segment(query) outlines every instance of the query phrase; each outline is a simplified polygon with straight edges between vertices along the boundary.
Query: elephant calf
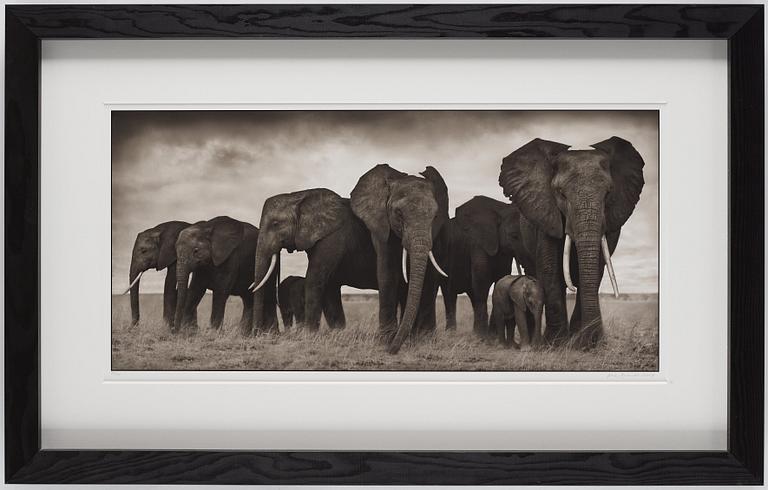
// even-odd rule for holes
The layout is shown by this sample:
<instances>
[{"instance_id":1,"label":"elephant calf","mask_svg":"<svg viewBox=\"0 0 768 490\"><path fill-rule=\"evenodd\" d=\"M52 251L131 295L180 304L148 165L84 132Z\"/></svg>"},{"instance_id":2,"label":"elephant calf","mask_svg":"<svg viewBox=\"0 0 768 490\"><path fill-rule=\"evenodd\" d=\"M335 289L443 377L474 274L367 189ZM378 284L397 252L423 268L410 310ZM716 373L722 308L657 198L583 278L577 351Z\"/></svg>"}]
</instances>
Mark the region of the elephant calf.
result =
<instances>
[{"instance_id":1,"label":"elephant calf","mask_svg":"<svg viewBox=\"0 0 768 490\"><path fill-rule=\"evenodd\" d=\"M305 295L304 296L305 286L305 278L298 276L287 276L280 284L278 290L278 304L281 314L283 320L284 328L288 328L292 326L295 318L297 325L303 325L304 321Z\"/></svg>"},{"instance_id":2,"label":"elephant calf","mask_svg":"<svg viewBox=\"0 0 768 490\"><path fill-rule=\"evenodd\" d=\"M536 279L530 276L521 276L507 275L498 280L495 285L492 297L492 307L491 322L501 343L508 346L512 345L527 350L531 345L535 347L541 345L542 317L544 301L544 292ZM514 330L517 324L520 338L520 346L514 340Z\"/></svg>"}]
</instances>

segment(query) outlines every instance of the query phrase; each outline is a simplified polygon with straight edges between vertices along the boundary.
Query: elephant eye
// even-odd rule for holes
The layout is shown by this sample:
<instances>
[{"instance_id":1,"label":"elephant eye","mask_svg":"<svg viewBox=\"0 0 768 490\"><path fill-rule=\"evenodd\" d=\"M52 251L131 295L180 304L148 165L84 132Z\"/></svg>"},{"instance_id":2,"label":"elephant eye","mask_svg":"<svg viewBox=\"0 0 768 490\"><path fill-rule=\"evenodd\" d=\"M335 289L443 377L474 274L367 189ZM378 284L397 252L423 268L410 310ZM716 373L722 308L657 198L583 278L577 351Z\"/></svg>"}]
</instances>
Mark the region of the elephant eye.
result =
<instances>
[{"instance_id":1,"label":"elephant eye","mask_svg":"<svg viewBox=\"0 0 768 490\"><path fill-rule=\"evenodd\" d=\"M198 247L194 247L193 249L193 253L195 253L199 252L199 248Z\"/></svg>"}]
</instances>

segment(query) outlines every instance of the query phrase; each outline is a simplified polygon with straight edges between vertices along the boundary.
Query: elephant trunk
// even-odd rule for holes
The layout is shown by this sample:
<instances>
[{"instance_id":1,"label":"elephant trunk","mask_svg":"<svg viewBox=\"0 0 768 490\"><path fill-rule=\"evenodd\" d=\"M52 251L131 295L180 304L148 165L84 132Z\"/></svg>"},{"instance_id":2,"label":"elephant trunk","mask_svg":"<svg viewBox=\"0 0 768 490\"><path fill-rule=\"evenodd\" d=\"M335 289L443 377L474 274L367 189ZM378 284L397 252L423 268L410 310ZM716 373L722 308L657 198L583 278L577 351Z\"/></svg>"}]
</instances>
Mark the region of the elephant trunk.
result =
<instances>
[{"instance_id":1,"label":"elephant trunk","mask_svg":"<svg viewBox=\"0 0 768 490\"><path fill-rule=\"evenodd\" d=\"M408 290L405 308L396 334L389 346L389 353L396 354L399 350L406 337L410 334L414 324L421 299L427 264L431 250L430 244L426 240L415 244L410 247L405 247L410 250L410 276L408 284Z\"/></svg>"},{"instance_id":2,"label":"elephant trunk","mask_svg":"<svg viewBox=\"0 0 768 490\"><path fill-rule=\"evenodd\" d=\"M136 260L132 260L129 273L129 284L131 315L131 325L134 326L138 323L140 318L139 295L139 290L140 278L143 272L134 261Z\"/></svg>"},{"instance_id":3,"label":"elephant trunk","mask_svg":"<svg viewBox=\"0 0 768 490\"><path fill-rule=\"evenodd\" d=\"M602 234L596 230L581 238L576 241L577 257L579 268L579 289L581 312L581 333L586 336L590 343L594 343L602 337L602 324L599 300L599 295L601 259L601 240Z\"/></svg>"},{"instance_id":4,"label":"elephant trunk","mask_svg":"<svg viewBox=\"0 0 768 490\"><path fill-rule=\"evenodd\" d=\"M176 272L177 290L178 295L177 300L176 309L173 326L171 327L174 332L180 329L184 320L184 308L187 300L188 288L188 280L191 272L187 263L179 260L177 264Z\"/></svg>"}]
</instances>

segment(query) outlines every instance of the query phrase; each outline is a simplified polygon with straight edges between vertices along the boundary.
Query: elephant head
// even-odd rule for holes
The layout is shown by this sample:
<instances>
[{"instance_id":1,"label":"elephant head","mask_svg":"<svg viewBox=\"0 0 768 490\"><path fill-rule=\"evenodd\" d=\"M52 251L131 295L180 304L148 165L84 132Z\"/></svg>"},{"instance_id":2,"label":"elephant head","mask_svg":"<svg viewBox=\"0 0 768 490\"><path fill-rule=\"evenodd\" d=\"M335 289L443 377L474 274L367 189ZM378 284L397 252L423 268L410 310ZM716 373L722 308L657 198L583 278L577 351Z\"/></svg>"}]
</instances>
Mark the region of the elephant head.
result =
<instances>
[{"instance_id":1,"label":"elephant head","mask_svg":"<svg viewBox=\"0 0 768 490\"><path fill-rule=\"evenodd\" d=\"M519 212L513 204L503 202L484 196L476 196L471 199L456 209L456 220L462 231L469 239L473 246L482 251L489 257L495 256L501 252L514 256L517 260L519 268L521 242L519 224Z\"/></svg>"},{"instance_id":2,"label":"elephant head","mask_svg":"<svg viewBox=\"0 0 768 490\"><path fill-rule=\"evenodd\" d=\"M429 166L421 173L422 177L412 176L396 170L385 164L381 164L366 172L360 179L351 193L351 204L354 214L362 220L370 232L378 253L387 250L386 244L392 235L399 239L403 249L403 272L405 276L406 262L410 256L410 277L406 278L408 285L406 304L397 332L390 345L390 352L396 353L412 329L416 316L426 273L427 261L431 262L440 273L446 275L437 263L432 252L433 243L442 227L448 220L448 197L447 186L437 170Z\"/></svg>"},{"instance_id":3,"label":"elephant head","mask_svg":"<svg viewBox=\"0 0 768 490\"><path fill-rule=\"evenodd\" d=\"M290 253L296 250L305 251L311 249L318 241L341 227L345 222L345 216L349 215L349 206L344 199L332 191L322 188L317 188L272 196L265 201L260 222L260 232L256 252L253 291L261 289L274 272L281 249L287 249Z\"/></svg>"},{"instance_id":4,"label":"elephant head","mask_svg":"<svg viewBox=\"0 0 768 490\"><path fill-rule=\"evenodd\" d=\"M617 288L605 235L619 230L631 215L639 199L644 184L643 171L644 161L631 143L615 136L593 145L591 150L568 150L570 146L540 139L533 140L503 159L499 181L506 195L516 204L523 216L548 237L555 239L565 238L563 250L563 271L566 284L573 290L569 269L571 244L575 244L579 274L579 289L582 325L599 334L602 328L598 297L599 281L602 274L601 257L605 261L615 293Z\"/></svg>"},{"instance_id":5,"label":"elephant head","mask_svg":"<svg viewBox=\"0 0 768 490\"><path fill-rule=\"evenodd\" d=\"M139 289L140 279L143 273L153 267L158 271L168 267L176 262L176 254L175 245L179 234L184 228L189 227L189 223L178 221L171 221L163 223L139 233L136 238L133 249L129 273L129 285L123 294L130 292L131 313L133 325L137 324L140 316L139 303Z\"/></svg>"},{"instance_id":6,"label":"elephant head","mask_svg":"<svg viewBox=\"0 0 768 490\"><path fill-rule=\"evenodd\" d=\"M188 285L190 274L202 267L216 267L223 264L240 244L244 237L246 224L226 216L220 216L207 221L199 222L182 230L176 242L176 251L177 261L176 274L178 298L174 325L177 330L181 325L184 306L187 298Z\"/></svg>"}]
</instances>

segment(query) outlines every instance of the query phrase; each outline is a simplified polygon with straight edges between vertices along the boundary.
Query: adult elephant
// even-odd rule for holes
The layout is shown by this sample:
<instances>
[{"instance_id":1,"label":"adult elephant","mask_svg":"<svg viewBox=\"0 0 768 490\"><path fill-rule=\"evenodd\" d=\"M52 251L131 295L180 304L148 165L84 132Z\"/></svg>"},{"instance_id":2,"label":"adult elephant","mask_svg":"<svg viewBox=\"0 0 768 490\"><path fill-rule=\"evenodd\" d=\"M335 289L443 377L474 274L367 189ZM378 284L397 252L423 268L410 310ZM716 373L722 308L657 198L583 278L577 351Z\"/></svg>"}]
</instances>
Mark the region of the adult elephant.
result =
<instances>
[{"instance_id":1,"label":"adult elephant","mask_svg":"<svg viewBox=\"0 0 768 490\"><path fill-rule=\"evenodd\" d=\"M345 285L363 289L377 289L376 270L376 258L369 234L363 223L353 213L349 201L329 189L317 188L272 196L265 201L260 222L261 232L255 254L255 266L252 277L257 292L273 276L282 249L306 251L308 258L308 265L304 282L304 326L310 330L319 330L321 314L325 314L326 320L330 328L343 328L346 322L341 300L340 287Z\"/></svg>"},{"instance_id":2,"label":"adult elephant","mask_svg":"<svg viewBox=\"0 0 768 490\"><path fill-rule=\"evenodd\" d=\"M434 271L426 268L429 260L440 273L445 274L438 265L432 249L440 230L448 220L448 197L447 186L437 170L429 166L417 177L396 170L385 164L380 164L365 173L359 180L351 193L351 209L365 224L370 233L376 254L377 277L379 293L379 331L386 338L391 338L388 349L390 353L397 353L406 337L411 333L415 322L421 329L435 328L435 301L438 284ZM404 276L408 265L410 266L405 307L399 325L396 317L401 259Z\"/></svg>"},{"instance_id":3,"label":"adult elephant","mask_svg":"<svg viewBox=\"0 0 768 490\"><path fill-rule=\"evenodd\" d=\"M180 232L191 224L181 221L168 221L143 231L137 234L134 244L129 272L129 285L123 294L130 292L131 318L131 325L137 325L140 319L139 291L140 279L144 272L152 268L160 271L167 268L163 294L163 321L169 328L173 325L176 306L177 294L175 286L176 276L176 255L175 244Z\"/></svg>"},{"instance_id":4,"label":"adult elephant","mask_svg":"<svg viewBox=\"0 0 768 490\"><path fill-rule=\"evenodd\" d=\"M520 213L513 204L503 202L484 196L476 196L456 209L456 217L451 219L441 232L440 239L443 244L444 256L443 262L447 267L448 277L440 281L446 313L446 329L456 328L456 302L458 294L467 293L472 304L474 318L473 329L477 335L489 335L487 302L490 286L502 277L510 273L513 259L517 260L518 272L522 262L528 274L535 274L535 267L531 257L523 248L520 233Z\"/></svg>"},{"instance_id":5,"label":"adult elephant","mask_svg":"<svg viewBox=\"0 0 768 490\"><path fill-rule=\"evenodd\" d=\"M243 303L243 310L240 326L242 334L250 334L252 330L254 295L248 290L254 265L254 258L259 232L258 228L248 223L236 220L227 216L220 216L207 221L199 222L185 229L180 233L176 243L177 265L176 273L178 298L175 320L176 329L191 322L187 312L192 311L192 305L197 305L208 288L213 292L210 322L212 328L219 329L223 320L226 302L230 295L239 296ZM275 329L277 325L276 290L277 286L276 281L270 281L264 292L264 301L267 306L262 311L262 324L268 329ZM187 304L186 313L182 307ZM192 280L188 281L191 273Z\"/></svg>"},{"instance_id":6,"label":"adult elephant","mask_svg":"<svg viewBox=\"0 0 768 490\"><path fill-rule=\"evenodd\" d=\"M603 330L598 291L606 265L616 296L618 290L611 259L619 238L621 228L633 212L643 187L643 159L630 142L615 136L593 145L591 150L570 150L568 145L536 138L503 159L499 181L506 195L517 205L521 213L521 232L525 248L534 255L538 280L544 288L547 326L545 336L551 342L571 337L577 347L593 347L603 335ZM565 299L565 286L573 290L578 287L575 309L568 329ZM575 246L575 258L570 255Z\"/></svg>"}]
</instances>

